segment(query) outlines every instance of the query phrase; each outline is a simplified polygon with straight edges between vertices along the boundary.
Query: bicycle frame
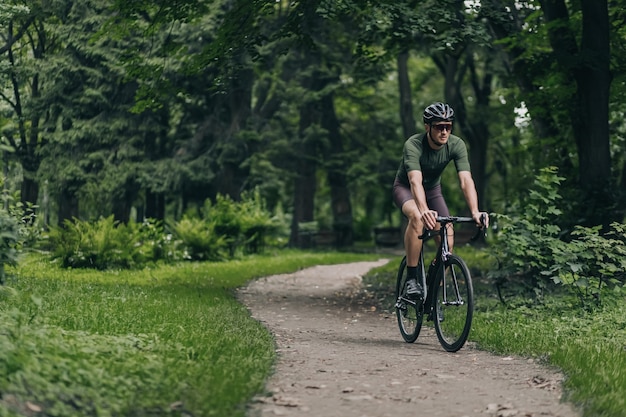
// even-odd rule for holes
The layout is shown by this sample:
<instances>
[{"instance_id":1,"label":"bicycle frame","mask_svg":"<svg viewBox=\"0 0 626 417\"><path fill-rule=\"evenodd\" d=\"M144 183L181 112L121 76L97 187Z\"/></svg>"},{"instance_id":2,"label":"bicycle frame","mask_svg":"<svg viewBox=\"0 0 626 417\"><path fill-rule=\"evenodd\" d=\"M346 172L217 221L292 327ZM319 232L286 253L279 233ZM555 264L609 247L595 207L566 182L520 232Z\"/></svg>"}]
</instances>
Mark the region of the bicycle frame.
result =
<instances>
[{"instance_id":1,"label":"bicycle frame","mask_svg":"<svg viewBox=\"0 0 626 417\"><path fill-rule=\"evenodd\" d=\"M473 222L473 219L469 217L455 217L445 216L443 217L437 217L437 221L442 226L437 230L426 230L419 238L423 240L423 245L431 238L435 237L439 237L440 241L437 248L437 254L427 273L425 269L423 246L420 255L422 286L424 290L424 312L428 314L428 320L432 320L432 309L434 305L433 298L434 291L431 290L440 274L443 274L443 268L451 253L448 237L448 226L458 222ZM465 302L460 298L458 284L453 277L455 294L453 300L449 302L445 284L443 287L445 304L450 305L461 305Z\"/></svg>"}]
</instances>

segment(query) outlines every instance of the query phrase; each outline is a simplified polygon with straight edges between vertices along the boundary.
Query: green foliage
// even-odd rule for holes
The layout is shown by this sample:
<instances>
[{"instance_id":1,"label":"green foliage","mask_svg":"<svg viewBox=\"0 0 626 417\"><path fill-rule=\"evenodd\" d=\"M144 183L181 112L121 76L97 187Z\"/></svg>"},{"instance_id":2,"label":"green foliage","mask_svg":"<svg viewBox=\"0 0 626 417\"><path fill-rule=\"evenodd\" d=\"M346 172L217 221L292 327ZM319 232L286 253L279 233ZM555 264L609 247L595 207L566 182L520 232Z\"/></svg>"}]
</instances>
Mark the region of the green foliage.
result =
<instances>
[{"instance_id":1,"label":"green foliage","mask_svg":"<svg viewBox=\"0 0 626 417\"><path fill-rule=\"evenodd\" d=\"M162 226L157 222L146 222L140 225L132 222L126 225L115 221L113 215L106 218L102 217L96 221L65 220L63 227L52 227L49 233L47 246L51 251L52 258L60 260L62 266L68 268L93 268L103 270L107 269L132 268L144 267L147 263L163 260L173 261L179 259L175 243L170 236L165 235Z\"/></svg>"},{"instance_id":2,"label":"green foliage","mask_svg":"<svg viewBox=\"0 0 626 417\"><path fill-rule=\"evenodd\" d=\"M552 266L552 249L565 245L559 238L560 229L557 225L557 218L561 213L557 206L561 199L557 188L563 179L557 175L556 167L543 168L536 178L527 198L522 198L511 209L511 215L498 214L496 218L498 230L497 244L493 246L493 251L499 263L498 268L489 275L497 279L517 276L534 285L543 285L537 279L542 271Z\"/></svg>"},{"instance_id":3,"label":"green foliage","mask_svg":"<svg viewBox=\"0 0 626 417\"><path fill-rule=\"evenodd\" d=\"M193 260L224 260L233 257L237 254L258 253L264 249L267 238L272 237L278 229L275 221L266 209L259 192L244 193L241 203L219 195L215 204L208 200L199 210L190 210L183 215L182 219L169 225L172 234L166 233L162 222L154 220L147 220L140 224L135 222L124 224L114 220L113 215L100 218L96 221L66 220L62 227L52 227L43 247L50 250L53 259L58 259L63 267L70 268L120 269L132 268L137 269L156 262L170 263L184 259Z\"/></svg>"},{"instance_id":4,"label":"green foliage","mask_svg":"<svg viewBox=\"0 0 626 417\"><path fill-rule=\"evenodd\" d=\"M565 285L578 295L584 306L588 299L599 300L603 286L619 291L626 281L626 226L614 222L610 231L602 236L600 232L601 226L592 228L577 226L572 234L574 239L567 243L552 248L553 258L553 264L541 273L556 283Z\"/></svg>"},{"instance_id":5,"label":"green foliage","mask_svg":"<svg viewBox=\"0 0 626 417\"><path fill-rule=\"evenodd\" d=\"M499 263L498 268L488 274L500 284L504 282L521 282L534 290L540 296L550 283L560 284L568 291L578 296L583 306L588 306L589 301L599 301L602 288L618 290L622 287L626 278L623 271L626 267L626 237L624 225L614 223L609 233L601 234L600 227L591 228L576 226L569 236L564 236L558 224L561 211L558 207L562 204L558 188L563 178L558 176L556 168L550 167L542 170L536 178L527 198L514 207L510 215L497 215L499 231L497 242L493 247L493 251Z\"/></svg>"},{"instance_id":6,"label":"green foliage","mask_svg":"<svg viewBox=\"0 0 626 417\"><path fill-rule=\"evenodd\" d=\"M243 226L242 221L240 217L237 203L227 196L217 195L215 205L209 200L205 201L204 214L204 218L215 225L216 232L224 238L229 248L230 255L233 256L237 245L239 242Z\"/></svg>"},{"instance_id":7,"label":"green foliage","mask_svg":"<svg viewBox=\"0 0 626 417\"><path fill-rule=\"evenodd\" d=\"M180 242L175 240L173 235L166 231L162 221L153 219L145 219L142 223L130 222L125 226L130 229L130 233L135 239L135 245L139 255L137 258L143 260L143 263L136 266L140 267L146 263L159 262L173 263L182 259L183 255L179 248Z\"/></svg>"},{"instance_id":8,"label":"green foliage","mask_svg":"<svg viewBox=\"0 0 626 417\"><path fill-rule=\"evenodd\" d=\"M29 254L12 273L17 277L12 288L0 287L0 324L0 415L36 415L32 409L41 408L41 415L70 417L97 416L244 416L245 408L241 406L261 392L271 371L275 347L270 334L233 296L233 290L255 277L292 272L311 265L378 259L379 255L339 253L306 253L298 251L281 251L263 256L253 255L246 259L229 262L187 262L128 271L105 272L86 269L65 270L37 253Z\"/></svg>"},{"instance_id":9,"label":"green foliage","mask_svg":"<svg viewBox=\"0 0 626 417\"><path fill-rule=\"evenodd\" d=\"M227 245L226 237L216 232L215 222L201 217L197 213L189 212L185 214L181 220L171 225L174 235L181 241L185 251L184 258L192 260L221 260L226 257Z\"/></svg>"},{"instance_id":10,"label":"green foliage","mask_svg":"<svg viewBox=\"0 0 626 417\"><path fill-rule=\"evenodd\" d=\"M0 209L0 283L5 281L5 266L13 266L17 265L18 259L19 229L19 224L17 219L4 209Z\"/></svg>"},{"instance_id":11,"label":"green foliage","mask_svg":"<svg viewBox=\"0 0 626 417\"><path fill-rule=\"evenodd\" d=\"M36 207L29 205L25 208L23 204L7 193L4 193L1 200L3 206L0 210L0 283L4 283L6 278L5 267L17 265L21 254L24 250L34 247L40 239L40 231L34 211Z\"/></svg>"},{"instance_id":12,"label":"green foliage","mask_svg":"<svg viewBox=\"0 0 626 417\"><path fill-rule=\"evenodd\" d=\"M271 216L271 213L267 210L265 202L261 195L259 189L249 192L242 193L242 200L238 205L239 222L241 227L241 233L244 240L245 249L247 253L257 253L263 250L266 242L266 237L270 237L278 231L278 227L275 223L276 218Z\"/></svg>"},{"instance_id":13,"label":"green foliage","mask_svg":"<svg viewBox=\"0 0 626 417\"><path fill-rule=\"evenodd\" d=\"M622 297L614 298L603 307L592 312L580 311L569 298L548 296L541 305L535 304L530 307L507 308L501 305L493 308L486 308L487 300L479 299L476 304L480 309L475 313L471 337L480 347L500 354L529 356L548 363L561 369L565 374L564 386L565 390L564 399L580 406L584 416L596 416L615 417L622 416L625 405L623 393L626 389L626 356L623 349L626 344L626 318Z\"/></svg>"},{"instance_id":14,"label":"green foliage","mask_svg":"<svg viewBox=\"0 0 626 417\"><path fill-rule=\"evenodd\" d=\"M88 331L76 330L66 330L57 326L44 326L32 323L28 313L15 309L0 312L2 327L0 334L0 376L3 395L0 407L21 416L39 410L50 416L131 415L147 407L153 407L161 413L169 411L169 405L165 401L155 404L149 399L154 390L162 391L177 386L168 369L172 361L160 357L158 352L168 348L175 351L175 346L167 346L154 335L98 335ZM32 300L40 305L42 300Z\"/></svg>"},{"instance_id":15,"label":"green foliage","mask_svg":"<svg viewBox=\"0 0 626 417\"><path fill-rule=\"evenodd\" d=\"M262 251L265 246L266 239L279 230L270 213L265 207L265 203L258 190L242 194L242 199L239 203L227 196L218 195L214 204L208 199L199 210L191 210L186 213L181 220L172 225L172 229L177 237L183 244L187 251L187 256L193 260L217 260L234 257L237 253L257 253Z\"/></svg>"}]
</instances>

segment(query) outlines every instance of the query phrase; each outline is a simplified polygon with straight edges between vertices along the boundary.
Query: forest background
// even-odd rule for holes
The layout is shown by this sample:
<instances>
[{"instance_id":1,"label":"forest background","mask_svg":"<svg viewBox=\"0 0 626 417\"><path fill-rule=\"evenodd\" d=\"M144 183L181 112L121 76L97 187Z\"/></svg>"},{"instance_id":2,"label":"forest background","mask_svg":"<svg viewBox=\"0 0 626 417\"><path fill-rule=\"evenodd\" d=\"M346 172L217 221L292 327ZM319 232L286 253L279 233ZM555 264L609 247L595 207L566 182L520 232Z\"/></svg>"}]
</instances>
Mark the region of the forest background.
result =
<instances>
[{"instance_id":1,"label":"forest background","mask_svg":"<svg viewBox=\"0 0 626 417\"><path fill-rule=\"evenodd\" d=\"M482 209L503 214L527 195L530 183L545 167L554 167L563 180L558 189L564 200L556 221L564 232L577 225L605 227L624 220L626 184L624 102L626 51L626 3L622 0L461 1L457 0L364 1L156 0L152 1L90 0L12 0L0 2L0 128L4 189L46 225L62 225L73 218L88 220L111 216L121 223L151 219L174 221L190 209L225 197L237 202L248 192L257 192L270 212L286 220L290 245L298 245L306 225L335 232L340 246L371 237L372 227L385 225L398 226L402 220L391 201L391 187L405 138L422 130L421 112L432 101L448 101L456 111L454 133L466 140ZM462 196L454 187L454 172L447 171L444 191L453 213L462 214L466 209Z\"/></svg>"}]
</instances>

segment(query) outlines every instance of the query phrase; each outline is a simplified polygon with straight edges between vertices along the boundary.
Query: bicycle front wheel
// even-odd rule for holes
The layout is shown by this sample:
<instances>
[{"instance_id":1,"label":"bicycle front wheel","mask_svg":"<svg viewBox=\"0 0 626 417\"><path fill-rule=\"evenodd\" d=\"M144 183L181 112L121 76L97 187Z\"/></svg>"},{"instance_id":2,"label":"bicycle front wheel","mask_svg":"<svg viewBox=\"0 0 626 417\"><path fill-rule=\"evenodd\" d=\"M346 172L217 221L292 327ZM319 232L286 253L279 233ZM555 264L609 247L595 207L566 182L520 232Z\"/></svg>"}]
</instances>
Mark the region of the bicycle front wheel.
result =
<instances>
[{"instance_id":1,"label":"bicycle front wheel","mask_svg":"<svg viewBox=\"0 0 626 417\"><path fill-rule=\"evenodd\" d=\"M418 337L422 326L424 309L422 300L412 300L406 296L406 283L407 279L406 260L405 256L401 263L398 271L395 296L396 302L395 307L399 328L402 336L405 341L412 344Z\"/></svg>"},{"instance_id":2,"label":"bicycle front wheel","mask_svg":"<svg viewBox=\"0 0 626 417\"><path fill-rule=\"evenodd\" d=\"M446 351L455 352L462 348L468 338L472 323L474 303L472 281L468 267L462 259L451 254L445 264L444 272L439 274L438 283L435 287L435 316L434 325L439 342Z\"/></svg>"}]
</instances>

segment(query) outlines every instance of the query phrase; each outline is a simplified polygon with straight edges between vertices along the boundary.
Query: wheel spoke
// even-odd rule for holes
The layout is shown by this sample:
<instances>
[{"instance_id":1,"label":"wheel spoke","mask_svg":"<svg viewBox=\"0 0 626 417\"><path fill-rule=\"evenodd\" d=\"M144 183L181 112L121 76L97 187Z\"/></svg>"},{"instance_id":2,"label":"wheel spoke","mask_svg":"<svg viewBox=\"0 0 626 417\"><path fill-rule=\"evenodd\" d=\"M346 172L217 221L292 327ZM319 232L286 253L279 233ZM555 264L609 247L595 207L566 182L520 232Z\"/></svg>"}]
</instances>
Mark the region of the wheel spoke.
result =
<instances>
[{"instance_id":1,"label":"wheel spoke","mask_svg":"<svg viewBox=\"0 0 626 417\"><path fill-rule=\"evenodd\" d=\"M465 343L470 331L473 313L473 289L469 271L463 260L452 254L446 264L444 275L440 277L435 296L436 312L435 327L439 341L447 351L458 351Z\"/></svg>"}]
</instances>

